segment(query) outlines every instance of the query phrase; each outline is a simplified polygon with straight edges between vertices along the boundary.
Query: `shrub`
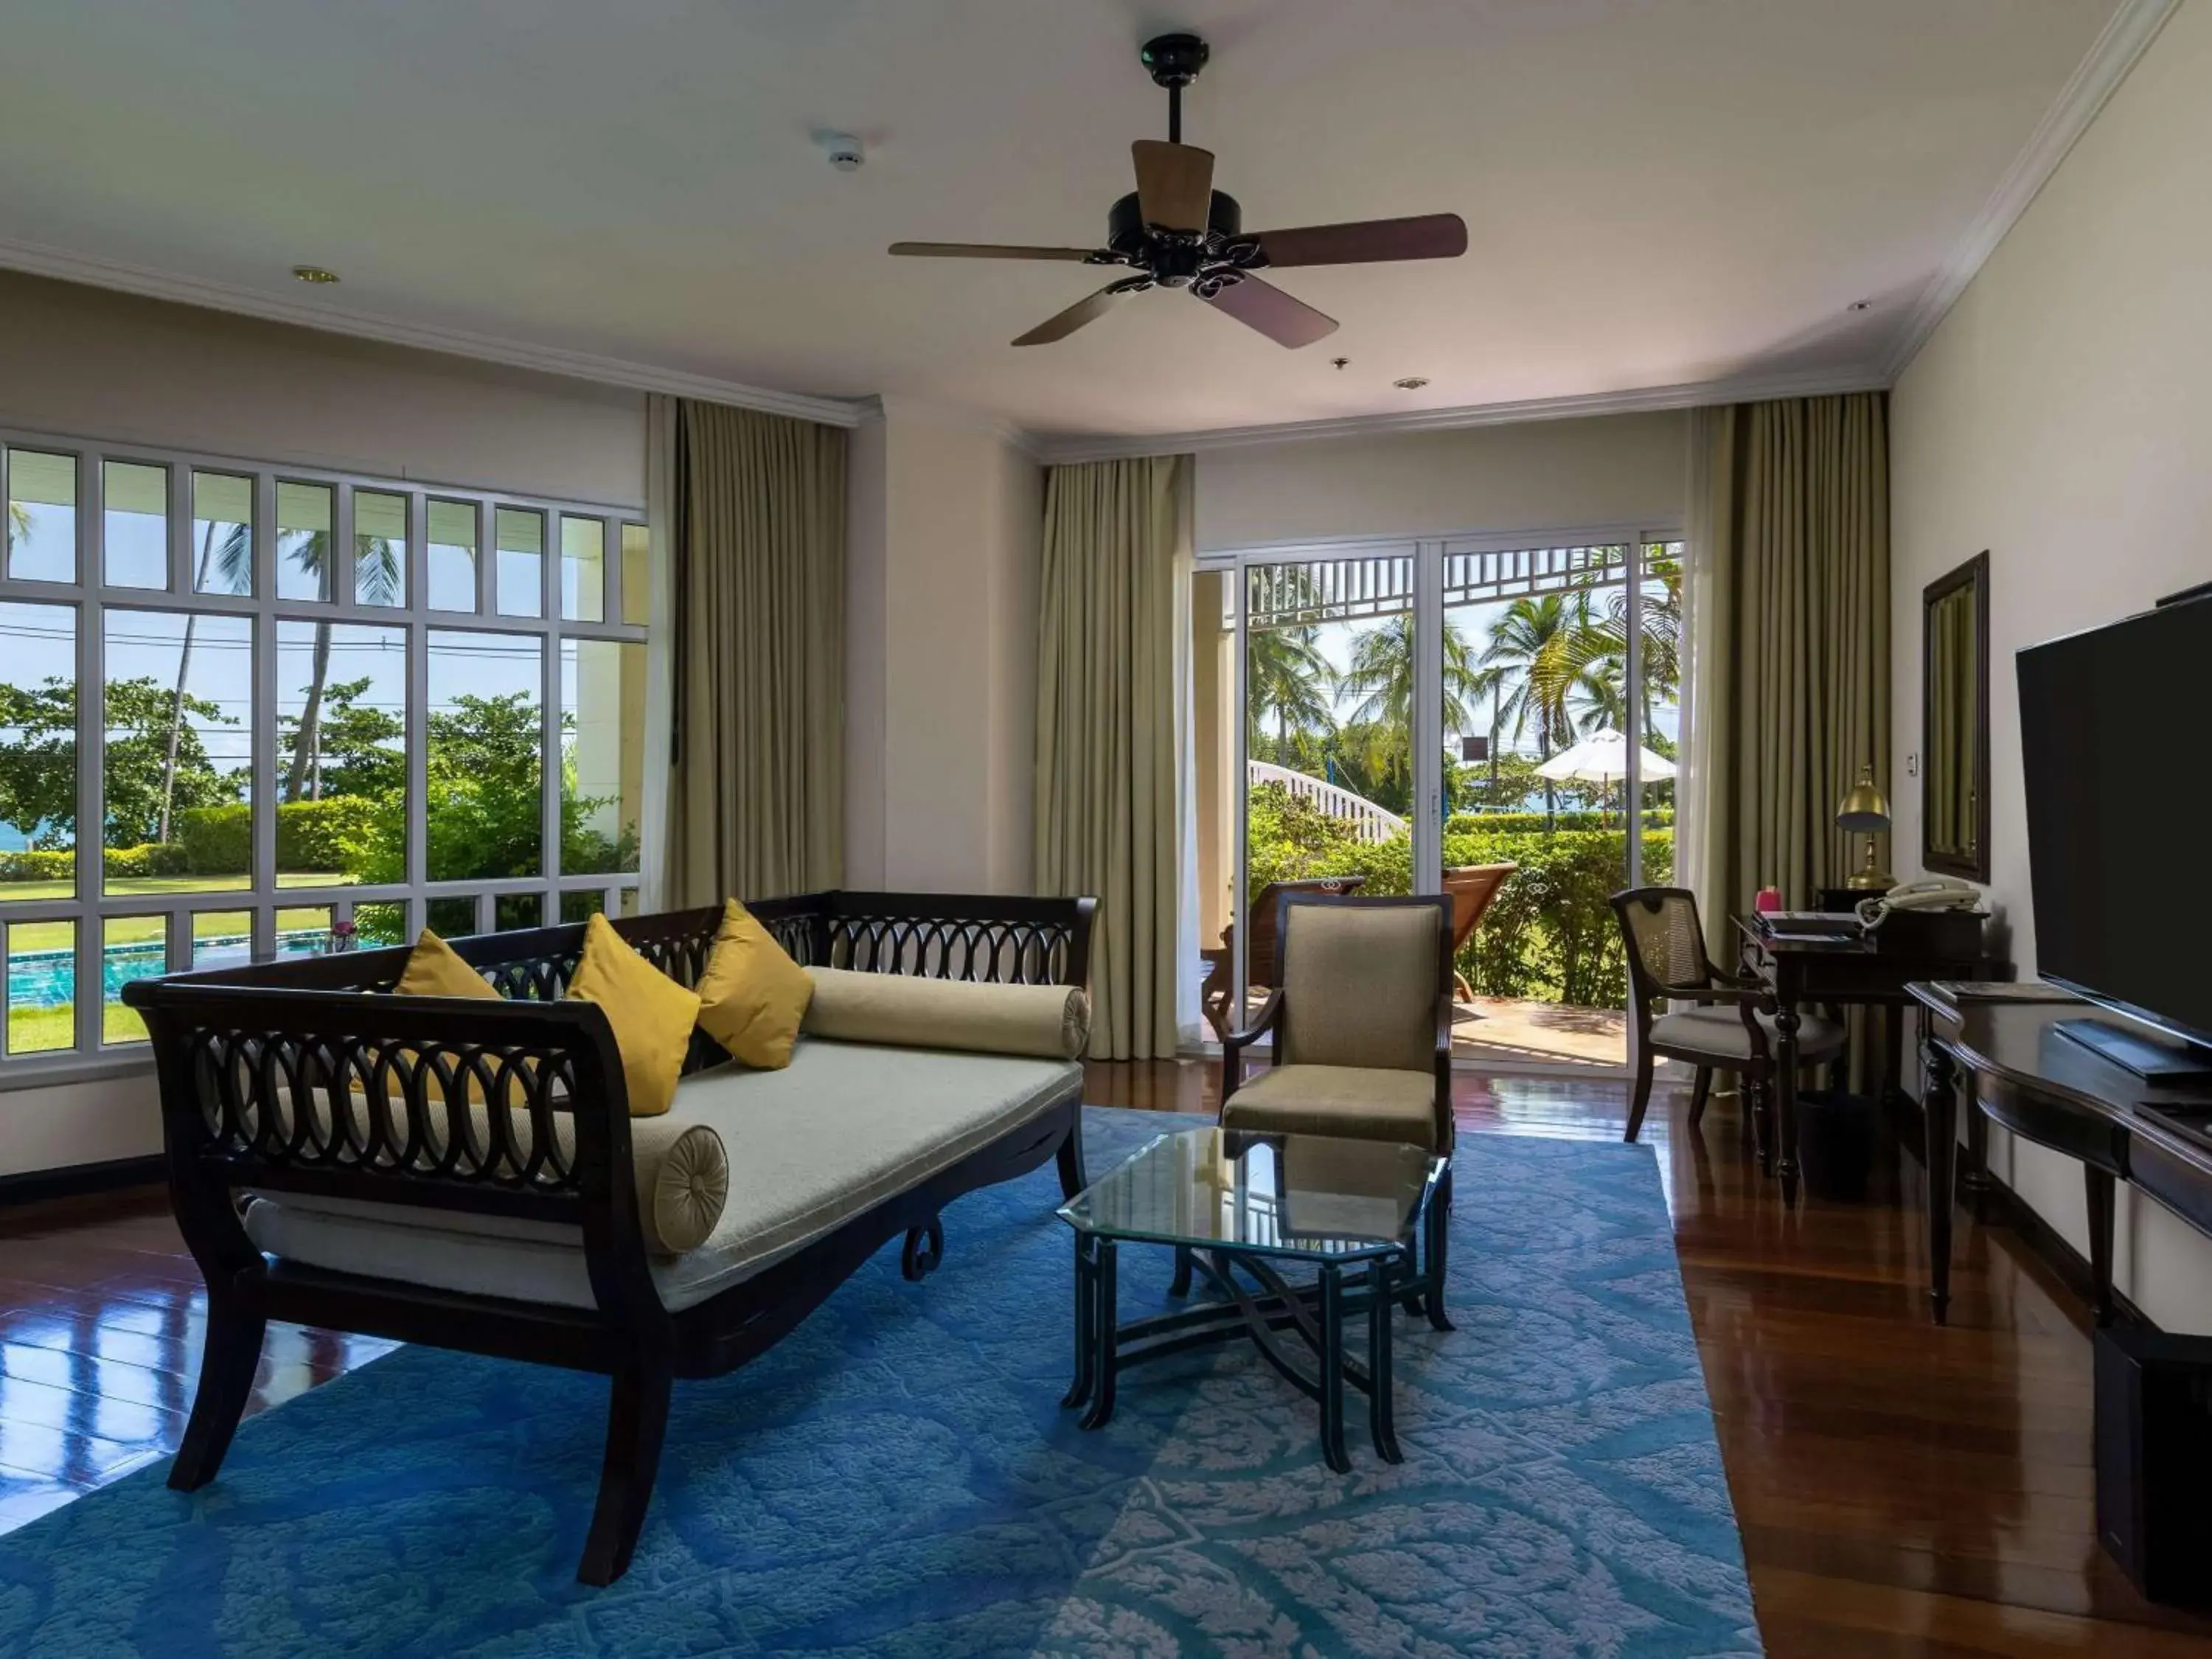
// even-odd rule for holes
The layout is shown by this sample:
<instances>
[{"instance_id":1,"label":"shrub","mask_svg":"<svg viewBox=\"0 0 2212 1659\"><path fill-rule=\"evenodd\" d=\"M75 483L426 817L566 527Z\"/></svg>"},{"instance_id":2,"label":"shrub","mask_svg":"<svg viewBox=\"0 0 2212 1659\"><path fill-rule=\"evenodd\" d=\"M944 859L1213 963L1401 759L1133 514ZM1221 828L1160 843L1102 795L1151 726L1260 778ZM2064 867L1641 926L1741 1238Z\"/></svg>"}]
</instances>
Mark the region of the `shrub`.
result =
<instances>
[{"instance_id":1,"label":"shrub","mask_svg":"<svg viewBox=\"0 0 2212 1659\"><path fill-rule=\"evenodd\" d=\"M38 882L70 879L75 872L75 853L69 850L34 849L0 854L0 882Z\"/></svg>"},{"instance_id":2,"label":"shrub","mask_svg":"<svg viewBox=\"0 0 2212 1659\"><path fill-rule=\"evenodd\" d=\"M279 871L341 872L350 868L356 846L366 834L375 807L374 801L355 796L335 796L324 799L283 803L277 807L276 856Z\"/></svg>"},{"instance_id":3,"label":"shrub","mask_svg":"<svg viewBox=\"0 0 2212 1659\"><path fill-rule=\"evenodd\" d=\"M185 849L189 873L207 876L244 875L251 870L251 805L245 803L188 808L174 815L174 836Z\"/></svg>"},{"instance_id":4,"label":"shrub","mask_svg":"<svg viewBox=\"0 0 2212 1659\"><path fill-rule=\"evenodd\" d=\"M1625 957L1608 896L1626 884L1626 837L1618 827L1541 830L1541 813L1455 817L1448 823L1442 851L1446 867L1510 862L1518 866L1462 953L1457 966L1477 992L1486 994L1553 999L1579 1006L1622 1006L1627 995ZM1380 843L1361 843L1346 827L1277 787L1263 787L1252 794L1249 834L1253 891L1267 881L1310 876L1364 876L1363 893L1403 894L1412 890L1411 841L1404 835ZM1644 874L1649 883L1665 883L1674 874L1673 830L1647 829L1644 842ZM1493 828L1495 817L1537 821L1531 827Z\"/></svg>"},{"instance_id":5,"label":"shrub","mask_svg":"<svg viewBox=\"0 0 2212 1659\"><path fill-rule=\"evenodd\" d=\"M110 877L128 878L174 877L187 874L188 859L185 848L177 842L149 842L129 848L109 848L103 852L105 872Z\"/></svg>"}]
</instances>

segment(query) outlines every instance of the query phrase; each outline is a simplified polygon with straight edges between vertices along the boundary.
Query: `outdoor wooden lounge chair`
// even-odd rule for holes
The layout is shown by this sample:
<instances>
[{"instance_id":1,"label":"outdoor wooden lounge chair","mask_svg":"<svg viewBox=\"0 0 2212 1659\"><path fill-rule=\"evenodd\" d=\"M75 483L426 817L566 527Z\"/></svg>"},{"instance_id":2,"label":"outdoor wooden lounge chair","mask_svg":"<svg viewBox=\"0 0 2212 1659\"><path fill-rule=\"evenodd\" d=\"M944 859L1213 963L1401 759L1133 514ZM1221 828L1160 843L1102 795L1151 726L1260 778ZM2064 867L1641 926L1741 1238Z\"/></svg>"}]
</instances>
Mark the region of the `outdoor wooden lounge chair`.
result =
<instances>
[{"instance_id":1,"label":"outdoor wooden lounge chair","mask_svg":"<svg viewBox=\"0 0 2212 1659\"><path fill-rule=\"evenodd\" d=\"M1250 988L1268 989L1278 985L1279 955L1277 920L1282 898L1286 893L1339 896L1356 892L1366 881L1364 875L1273 881L1265 884L1247 905L1252 921L1246 969ZM1201 987L1201 1008L1218 1039L1225 1041L1236 1021L1231 975L1233 971L1235 927L1233 922L1223 928L1220 945L1200 951L1209 969Z\"/></svg>"},{"instance_id":2,"label":"outdoor wooden lounge chair","mask_svg":"<svg viewBox=\"0 0 2212 1659\"><path fill-rule=\"evenodd\" d=\"M1443 872L1443 890L1452 900L1452 930L1450 950L1454 963L1505 884L1517 872L1517 864L1510 863L1450 868ZM1470 985L1455 966L1453 975L1455 1000L1472 1003L1475 996Z\"/></svg>"},{"instance_id":3,"label":"outdoor wooden lounge chair","mask_svg":"<svg viewBox=\"0 0 2212 1659\"><path fill-rule=\"evenodd\" d=\"M158 1072L170 1192L180 1231L207 1282L207 1329L197 1395L167 1484L191 1492L216 1477L251 1391L268 1321L283 1321L609 1375L612 1383L600 1487L577 1577L603 1586L627 1570L655 1480L674 1380L723 1375L775 1346L886 1242L905 1234L904 1272L917 1279L936 1266L944 1246L938 1213L960 1194L1056 1161L1064 1194L1081 1190L1082 999L1033 988L1080 988L1086 977L1093 901L826 892L750 907L793 958L817 975L813 1021L831 981L848 1002L1020 1006L1051 1023L1043 1044L996 1043L971 1020L955 1041L916 1047L912 1033L804 1035L785 1070L749 1070L698 1031L667 1113L632 1120L623 1061L602 1007L562 995L577 968L586 927L565 926L453 940L453 948L502 994L485 999L392 994L410 952L397 947L133 981L123 995L146 1019ZM613 921L634 949L681 983L696 983L723 915L716 907ZM945 987L876 987L873 976L981 982L974 999Z\"/></svg>"}]
</instances>

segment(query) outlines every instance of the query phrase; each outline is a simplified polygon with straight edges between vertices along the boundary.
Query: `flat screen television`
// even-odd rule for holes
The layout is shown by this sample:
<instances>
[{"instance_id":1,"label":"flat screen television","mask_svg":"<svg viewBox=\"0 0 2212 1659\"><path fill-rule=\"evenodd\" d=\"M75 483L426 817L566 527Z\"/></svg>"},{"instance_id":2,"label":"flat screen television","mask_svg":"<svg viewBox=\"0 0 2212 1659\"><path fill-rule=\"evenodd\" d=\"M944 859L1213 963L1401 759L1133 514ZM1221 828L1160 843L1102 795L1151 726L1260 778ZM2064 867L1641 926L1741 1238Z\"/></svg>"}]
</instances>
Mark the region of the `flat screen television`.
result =
<instances>
[{"instance_id":1,"label":"flat screen television","mask_svg":"<svg viewBox=\"0 0 2212 1659\"><path fill-rule=\"evenodd\" d=\"M2148 1077L2212 1068L2212 597L2187 599L2020 651L2017 662L2036 963L2039 977L2148 1024L2197 1048L2156 1065L2160 1045L2148 1044L2149 1066L2115 1052L2082 1022L2069 1022L2067 1033Z\"/></svg>"}]
</instances>

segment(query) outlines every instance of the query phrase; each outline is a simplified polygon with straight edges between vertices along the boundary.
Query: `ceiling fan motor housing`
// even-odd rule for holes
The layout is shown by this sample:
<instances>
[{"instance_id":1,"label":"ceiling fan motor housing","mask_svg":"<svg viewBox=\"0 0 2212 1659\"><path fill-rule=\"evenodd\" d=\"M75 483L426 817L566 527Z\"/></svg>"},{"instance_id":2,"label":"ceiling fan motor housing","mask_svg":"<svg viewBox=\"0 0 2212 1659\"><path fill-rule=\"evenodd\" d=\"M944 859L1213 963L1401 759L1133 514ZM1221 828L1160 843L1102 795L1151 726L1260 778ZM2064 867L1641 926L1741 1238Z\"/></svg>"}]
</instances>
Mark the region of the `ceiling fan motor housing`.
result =
<instances>
[{"instance_id":1,"label":"ceiling fan motor housing","mask_svg":"<svg viewBox=\"0 0 2212 1659\"><path fill-rule=\"evenodd\" d=\"M1224 191L1211 191L1206 232L1203 237L1149 229L1142 216L1139 197L1134 191L1117 200L1109 210L1107 246L1123 261L1151 273L1156 283L1170 287L1188 285L1206 268L1227 262L1234 257L1227 246L1241 234L1241 207L1236 198Z\"/></svg>"}]
</instances>

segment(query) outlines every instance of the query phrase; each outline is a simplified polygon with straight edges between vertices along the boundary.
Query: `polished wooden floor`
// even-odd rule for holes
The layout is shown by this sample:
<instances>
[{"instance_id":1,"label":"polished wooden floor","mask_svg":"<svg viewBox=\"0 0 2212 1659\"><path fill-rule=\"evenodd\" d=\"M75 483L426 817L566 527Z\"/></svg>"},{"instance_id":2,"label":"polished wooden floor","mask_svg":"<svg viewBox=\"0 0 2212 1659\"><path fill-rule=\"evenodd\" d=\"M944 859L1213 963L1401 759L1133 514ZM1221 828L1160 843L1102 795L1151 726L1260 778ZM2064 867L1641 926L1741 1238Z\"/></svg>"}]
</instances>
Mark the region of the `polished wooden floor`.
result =
<instances>
[{"instance_id":1,"label":"polished wooden floor","mask_svg":"<svg viewBox=\"0 0 2212 1659\"><path fill-rule=\"evenodd\" d=\"M1644 1138L1656 1151L1765 1643L1776 1659L1867 1656L2100 1655L2121 1659L2212 1655L2212 1624L2144 1605L2098 1548L2094 1534L2089 1339L2080 1306L2008 1233L1961 1219L1952 1326L1940 1332L1927 1322L1917 1164L1888 1146L1869 1202L1784 1212L1741 1148L1733 1098L1717 1099L1699 1133L1684 1127L1685 1095L1673 1091L1656 1102ZM0 1211L0 1531L173 1451L189 1403L202 1327L199 1283L155 1190ZM1458 1113L1467 1131L1617 1139L1626 1111L1623 1086L1607 1080L1493 1080L1468 1075L1459 1085ZM276 1403L374 1358L388 1345L307 1330L272 1328L252 1409ZM1188 1063L1092 1066L1089 1097L1097 1103L1202 1111L1212 1106L1212 1068Z\"/></svg>"}]
</instances>

